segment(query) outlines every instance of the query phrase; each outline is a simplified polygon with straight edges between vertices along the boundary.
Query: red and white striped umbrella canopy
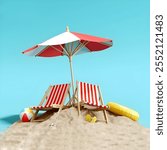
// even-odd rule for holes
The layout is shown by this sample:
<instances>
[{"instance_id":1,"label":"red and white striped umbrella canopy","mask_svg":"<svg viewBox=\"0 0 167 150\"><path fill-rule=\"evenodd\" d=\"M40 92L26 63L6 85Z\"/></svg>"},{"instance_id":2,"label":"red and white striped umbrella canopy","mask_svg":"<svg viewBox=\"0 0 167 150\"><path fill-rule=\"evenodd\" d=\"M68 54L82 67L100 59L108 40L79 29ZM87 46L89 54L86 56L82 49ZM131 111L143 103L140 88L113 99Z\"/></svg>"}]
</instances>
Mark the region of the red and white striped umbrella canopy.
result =
<instances>
[{"instance_id":1,"label":"red and white striped umbrella canopy","mask_svg":"<svg viewBox=\"0 0 167 150\"><path fill-rule=\"evenodd\" d=\"M73 95L74 93L74 78L72 66L72 56L76 54L80 54L88 52L92 52L99 51L106 49L112 46L112 40L104 38L93 36L85 34L78 33L69 31L68 26L65 32L54 37L42 43L36 45L22 52L25 54L31 56L47 57L66 56L69 58L71 74L72 85L73 91Z\"/></svg>"},{"instance_id":2,"label":"red and white striped umbrella canopy","mask_svg":"<svg viewBox=\"0 0 167 150\"><path fill-rule=\"evenodd\" d=\"M32 56L47 57L64 56L62 55L72 56L76 54L79 54L87 52L98 51L103 50L112 46L112 40L104 38L97 37L85 34L84 34L73 32L65 31L67 32L65 32L54 37L42 43L36 45L24 51L23 54L29 55Z\"/></svg>"}]
</instances>

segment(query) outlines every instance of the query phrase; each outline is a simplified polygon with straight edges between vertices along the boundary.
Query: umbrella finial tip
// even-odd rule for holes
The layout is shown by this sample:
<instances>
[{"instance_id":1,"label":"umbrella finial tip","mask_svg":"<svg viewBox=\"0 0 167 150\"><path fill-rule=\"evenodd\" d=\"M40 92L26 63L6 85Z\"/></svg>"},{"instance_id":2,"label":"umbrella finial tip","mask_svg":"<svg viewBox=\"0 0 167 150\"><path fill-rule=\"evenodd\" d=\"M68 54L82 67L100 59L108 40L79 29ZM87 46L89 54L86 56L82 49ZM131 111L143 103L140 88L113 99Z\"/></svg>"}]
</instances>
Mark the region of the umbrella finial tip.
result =
<instances>
[{"instance_id":1,"label":"umbrella finial tip","mask_svg":"<svg viewBox=\"0 0 167 150\"><path fill-rule=\"evenodd\" d=\"M66 32L70 32L69 27L70 26L66 26Z\"/></svg>"}]
</instances>

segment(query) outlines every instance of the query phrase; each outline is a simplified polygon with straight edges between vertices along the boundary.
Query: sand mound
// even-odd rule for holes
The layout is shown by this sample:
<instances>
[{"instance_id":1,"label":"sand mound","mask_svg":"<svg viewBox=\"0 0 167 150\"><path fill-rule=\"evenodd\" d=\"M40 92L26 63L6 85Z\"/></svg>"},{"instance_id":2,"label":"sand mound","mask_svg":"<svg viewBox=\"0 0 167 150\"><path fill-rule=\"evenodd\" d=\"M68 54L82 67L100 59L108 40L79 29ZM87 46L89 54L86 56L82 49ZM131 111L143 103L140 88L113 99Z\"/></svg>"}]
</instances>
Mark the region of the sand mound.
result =
<instances>
[{"instance_id":1,"label":"sand mound","mask_svg":"<svg viewBox=\"0 0 167 150\"><path fill-rule=\"evenodd\" d=\"M56 112L51 118L50 117L47 121L39 123L16 123L9 128L0 138L0 150L74 150L72 149L81 150L101 150L105 149L118 150L149 150L149 130L141 126L137 123L125 117L119 116L115 116L108 114L109 119L109 123L107 124L104 122L100 121L96 123L90 123L85 121L84 117L87 111L82 111L82 114L79 118L77 114L76 108L71 108L62 111L58 116ZM98 119L103 120L103 114L100 110L100 112L95 112Z\"/></svg>"}]
</instances>

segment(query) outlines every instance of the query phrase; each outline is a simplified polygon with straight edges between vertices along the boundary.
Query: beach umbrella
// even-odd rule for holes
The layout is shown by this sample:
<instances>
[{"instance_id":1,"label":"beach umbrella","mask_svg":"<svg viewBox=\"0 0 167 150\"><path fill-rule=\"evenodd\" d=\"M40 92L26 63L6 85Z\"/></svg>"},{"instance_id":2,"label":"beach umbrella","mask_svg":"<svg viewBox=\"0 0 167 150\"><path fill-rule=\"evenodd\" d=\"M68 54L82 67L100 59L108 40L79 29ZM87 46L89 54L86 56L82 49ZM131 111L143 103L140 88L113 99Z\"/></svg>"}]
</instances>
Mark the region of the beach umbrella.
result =
<instances>
[{"instance_id":1,"label":"beach umbrella","mask_svg":"<svg viewBox=\"0 0 167 150\"><path fill-rule=\"evenodd\" d=\"M70 32L68 26L66 28L66 32L65 32L54 37L42 43L36 45L22 52L22 53L30 56L47 57L67 56L69 59L71 75L71 79L73 94L74 96L74 77L72 65L72 57L75 55L84 53L89 52L95 52L103 50L108 48L112 46L112 40L104 38L79 33L75 32Z\"/></svg>"}]
</instances>

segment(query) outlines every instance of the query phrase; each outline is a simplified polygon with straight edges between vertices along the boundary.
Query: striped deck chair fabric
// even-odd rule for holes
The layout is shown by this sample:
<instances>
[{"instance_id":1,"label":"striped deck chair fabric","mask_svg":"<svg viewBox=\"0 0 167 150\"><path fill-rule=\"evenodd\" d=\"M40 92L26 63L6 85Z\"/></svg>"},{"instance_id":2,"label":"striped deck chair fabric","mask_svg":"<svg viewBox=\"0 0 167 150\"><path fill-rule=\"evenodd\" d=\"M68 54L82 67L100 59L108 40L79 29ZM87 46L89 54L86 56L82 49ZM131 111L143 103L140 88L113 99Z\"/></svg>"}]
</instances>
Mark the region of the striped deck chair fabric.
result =
<instances>
[{"instance_id":1,"label":"striped deck chair fabric","mask_svg":"<svg viewBox=\"0 0 167 150\"><path fill-rule=\"evenodd\" d=\"M46 102L42 105L32 107L33 109L52 108L54 104L55 105L60 106L64 100L65 98L65 94L66 96L69 89L69 84L61 84L59 85L55 85L51 86L49 90L47 95L46 96Z\"/></svg>"},{"instance_id":2,"label":"striped deck chair fabric","mask_svg":"<svg viewBox=\"0 0 167 150\"><path fill-rule=\"evenodd\" d=\"M82 105L83 103L84 108L86 108L92 110L102 110L103 112L106 123L108 123L108 119L106 111L107 107L108 106L103 105L103 101L102 96L100 91L100 87L97 85L95 85L83 82L77 82L77 90L76 88L77 94L77 98L76 98L78 101L78 112L80 115L80 104Z\"/></svg>"},{"instance_id":3,"label":"striped deck chair fabric","mask_svg":"<svg viewBox=\"0 0 167 150\"><path fill-rule=\"evenodd\" d=\"M49 118L42 119L39 119L37 120L38 116L37 115L40 110L42 110L46 111L45 114L46 114L53 111L56 107L58 110L58 112L60 112L64 105L65 100L67 96L68 93L69 95L70 84L61 84L57 85L54 85L49 87L47 91L46 91L44 96L42 100L39 105L40 106L35 106L30 108L37 111L35 113L34 115L31 120L31 121L43 121L47 119Z\"/></svg>"},{"instance_id":4,"label":"striped deck chair fabric","mask_svg":"<svg viewBox=\"0 0 167 150\"><path fill-rule=\"evenodd\" d=\"M104 109L108 107L104 105L103 105L101 101L100 100L101 96L100 95L99 87L96 85L91 84L83 82L78 82L78 98L79 102L83 102L88 105L90 106L94 106L91 108L104 108Z\"/></svg>"}]
</instances>

